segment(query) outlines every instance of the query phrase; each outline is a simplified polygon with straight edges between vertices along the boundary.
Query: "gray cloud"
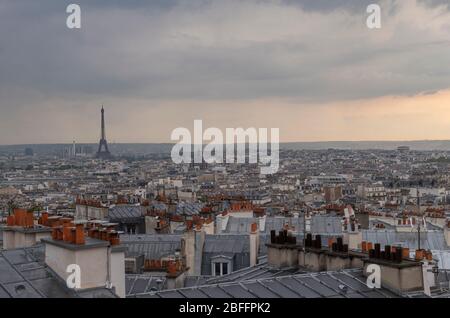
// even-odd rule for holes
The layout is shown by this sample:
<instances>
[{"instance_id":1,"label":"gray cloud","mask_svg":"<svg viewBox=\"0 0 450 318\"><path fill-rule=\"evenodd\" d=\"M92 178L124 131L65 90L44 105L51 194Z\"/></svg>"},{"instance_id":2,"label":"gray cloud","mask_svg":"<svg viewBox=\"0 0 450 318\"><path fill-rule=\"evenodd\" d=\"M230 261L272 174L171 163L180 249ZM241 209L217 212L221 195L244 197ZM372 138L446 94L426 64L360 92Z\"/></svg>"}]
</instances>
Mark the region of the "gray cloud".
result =
<instances>
[{"instance_id":1,"label":"gray cloud","mask_svg":"<svg viewBox=\"0 0 450 318\"><path fill-rule=\"evenodd\" d=\"M290 98L303 102L324 102L370 98L388 95L412 95L445 89L450 86L450 12L442 7L449 1L425 0L378 1L383 9L383 28L372 32L365 27L366 5L375 1L361 0L314 0L310 1L278 0L259 0L237 1L233 0L87 1L75 1L82 6L82 30L70 30L65 27L67 2L55 0L33 1L7 0L0 4L0 106L4 118L18 114L18 109L26 108L38 113L40 103L44 104L53 98L78 102L115 98L134 98L152 100L244 100L267 98Z\"/></svg>"}]
</instances>

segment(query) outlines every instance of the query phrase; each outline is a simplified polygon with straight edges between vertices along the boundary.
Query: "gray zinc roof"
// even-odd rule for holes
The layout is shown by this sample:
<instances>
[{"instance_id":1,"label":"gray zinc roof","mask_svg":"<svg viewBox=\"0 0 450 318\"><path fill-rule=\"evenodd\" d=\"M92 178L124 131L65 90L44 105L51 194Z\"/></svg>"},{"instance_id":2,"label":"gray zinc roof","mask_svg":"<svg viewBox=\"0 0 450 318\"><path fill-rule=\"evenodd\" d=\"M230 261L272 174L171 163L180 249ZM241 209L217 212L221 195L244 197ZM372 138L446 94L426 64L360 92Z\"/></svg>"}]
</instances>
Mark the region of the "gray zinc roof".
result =
<instances>
[{"instance_id":1,"label":"gray zinc roof","mask_svg":"<svg viewBox=\"0 0 450 318\"><path fill-rule=\"evenodd\" d=\"M7 250L0 252L0 298L56 298L85 297L89 298L96 297L116 297L111 291L104 288L98 288L76 292L67 288L59 277L46 265L42 262L43 256L43 244L32 248L27 248Z\"/></svg>"},{"instance_id":2,"label":"gray zinc roof","mask_svg":"<svg viewBox=\"0 0 450 318\"><path fill-rule=\"evenodd\" d=\"M125 283L126 295L127 297L131 295L146 293L163 289L166 279L165 275L133 275L127 274L125 278Z\"/></svg>"},{"instance_id":3,"label":"gray zinc roof","mask_svg":"<svg viewBox=\"0 0 450 318\"><path fill-rule=\"evenodd\" d=\"M181 248L181 241L182 235L156 234L152 235L121 235L120 237L122 245L127 246L127 255L145 255L145 259L156 259L173 254L176 250Z\"/></svg>"},{"instance_id":4,"label":"gray zinc roof","mask_svg":"<svg viewBox=\"0 0 450 318\"><path fill-rule=\"evenodd\" d=\"M140 294L147 294L153 291L163 290L167 289L166 282L166 275L138 275L126 274L126 297L134 297ZM185 286L188 287L196 286L205 284L206 278L199 276L187 276L185 279Z\"/></svg>"},{"instance_id":5,"label":"gray zinc roof","mask_svg":"<svg viewBox=\"0 0 450 318\"><path fill-rule=\"evenodd\" d=\"M211 275L211 262L214 257L221 256L230 257L233 261L232 267L230 270L234 271L249 266L250 259L249 256L250 251L249 240L249 235L247 234L242 235L238 234L230 234L226 235L223 234L219 235L206 235L202 258L201 271L202 275Z\"/></svg>"},{"instance_id":6,"label":"gray zinc roof","mask_svg":"<svg viewBox=\"0 0 450 318\"><path fill-rule=\"evenodd\" d=\"M348 270L328 272L297 274L280 277L274 277L207 285L171 290L157 292L146 295L141 295L137 297L181 298L213 298L217 297L230 298L395 298L399 296L386 289L369 289L365 283L365 279L361 269L355 270Z\"/></svg>"},{"instance_id":7,"label":"gray zinc roof","mask_svg":"<svg viewBox=\"0 0 450 318\"><path fill-rule=\"evenodd\" d=\"M260 263L256 265L251 267L247 267L223 276L209 278L204 284L214 284L226 282L237 281L242 281L275 277L287 276L295 274L305 273L305 271L301 269L295 268L290 268L276 269L271 267L267 262L267 257L266 259Z\"/></svg>"},{"instance_id":8,"label":"gray zinc roof","mask_svg":"<svg viewBox=\"0 0 450 318\"><path fill-rule=\"evenodd\" d=\"M225 254L230 253L249 253L249 235L229 235L221 234L219 235L205 235L204 253L223 253Z\"/></svg>"},{"instance_id":9,"label":"gray zinc roof","mask_svg":"<svg viewBox=\"0 0 450 318\"><path fill-rule=\"evenodd\" d=\"M181 202L177 205L176 210L176 214L183 215L195 215L199 214L204 205L203 203L195 203Z\"/></svg>"},{"instance_id":10,"label":"gray zinc roof","mask_svg":"<svg viewBox=\"0 0 450 318\"><path fill-rule=\"evenodd\" d=\"M145 215L146 208L142 206L122 205L118 205L109 209L108 216L111 221L118 221L135 220L140 218Z\"/></svg>"},{"instance_id":11,"label":"gray zinc roof","mask_svg":"<svg viewBox=\"0 0 450 318\"><path fill-rule=\"evenodd\" d=\"M334 234L338 235L342 233L341 217L325 216L318 215L312 217L311 226L312 232L318 234ZM301 217L297 218L293 217L266 217L264 231L266 233L270 233L271 230L280 231L287 224L294 228L294 231L303 232L304 226L304 219ZM258 218L234 217L230 217L228 221L226 229L223 233L250 233L251 224L259 222Z\"/></svg>"},{"instance_id":12,"label":"gray zinc roof","mask_svg":"<svg viewBox=\"0 0 450 318\"><path fill-rule=\"evenodd\" d=\"M259 254L262 255L266 255L267 253L267 249L266 244L270 243L270 235L263 233L265 234L260 234L259 247ZM342 236L342 233L338 234L328 233L323 233L322 232L321 237L322 246L326 247L327 245L328 247L328 239L330 238L334 238ZM296 236L297 244L302 245L303 245L303 241L304 237L303 233L302 233L294 235ZM315 238L316 233L311 233L313 234L313 238Z\"/></svg>"},{"instance_id":13,"label":"gray zinc roof","mask_svg":"<svg viewBox=\"0 0 450 318\"><path fill-rule=\"evenodd\" d=\"M375 243L380 243L382 246L387 245L391 245L395 243L404 243L407 248L414 249L418 249L418 236L417 232L397 232L394 230L363 230L363 240ZM443 231L429 231L427 232L422 232L420 235L420 244L421 248L433 250L447 250L449 249L446 245L443 233Z\"/></svg>"}]
</instances>

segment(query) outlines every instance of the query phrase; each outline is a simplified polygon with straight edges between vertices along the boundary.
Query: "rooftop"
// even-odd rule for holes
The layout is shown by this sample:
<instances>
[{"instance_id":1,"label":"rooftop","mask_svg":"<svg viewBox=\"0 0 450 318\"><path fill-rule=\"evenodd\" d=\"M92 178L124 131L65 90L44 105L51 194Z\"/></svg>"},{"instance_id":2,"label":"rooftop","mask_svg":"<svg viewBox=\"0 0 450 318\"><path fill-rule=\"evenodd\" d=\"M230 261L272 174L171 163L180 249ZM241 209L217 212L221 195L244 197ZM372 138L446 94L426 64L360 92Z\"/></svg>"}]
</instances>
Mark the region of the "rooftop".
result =
<instances>
[{"instance_id":1,"label":"rooftop","mask_svg":"<svg viewBox=\"0 0 450 318\"><path fill-rule=\"evenodd\" d=\"M83 250L92 248L103 247L107 247L111 244L107 241L95 239L88 237L85 239L85 243L80 245L60 240L56 240L49 238L45 238L41 239L42 242L50 244L61 247L66 249L75 251L79 250Z\"/></svg>"},{"instance_id":2,"label":"rooftop","mask_svg":"<svg viewBox=\"0 0 450 318\"><path fill-rule=\"evenodd\" d=\"M161 291L138 295L135 297L166 298L398 298L398 295L384 288L378 289L370 289L365 283L366 279L363 275L362 269L348 270L315 273L295 274L285 276L254 279L213 284L170 290Z\"/></svg>"},{"instance_id":3,"label":"rooftop","mask_svg":"<svg viewBox=\"0 0 450 318\"><path fill-rule=\"evenodd\" d=\"M116 297L111 290L104 288L98 288L80 291L75 291L66 287L64 282L43 262L44 254L44 246L41 244L31 248L14 249L5 251L0 251L0 298L66 298L71 297L94 298L112 298Z\"/></svg>"}]
</instances>

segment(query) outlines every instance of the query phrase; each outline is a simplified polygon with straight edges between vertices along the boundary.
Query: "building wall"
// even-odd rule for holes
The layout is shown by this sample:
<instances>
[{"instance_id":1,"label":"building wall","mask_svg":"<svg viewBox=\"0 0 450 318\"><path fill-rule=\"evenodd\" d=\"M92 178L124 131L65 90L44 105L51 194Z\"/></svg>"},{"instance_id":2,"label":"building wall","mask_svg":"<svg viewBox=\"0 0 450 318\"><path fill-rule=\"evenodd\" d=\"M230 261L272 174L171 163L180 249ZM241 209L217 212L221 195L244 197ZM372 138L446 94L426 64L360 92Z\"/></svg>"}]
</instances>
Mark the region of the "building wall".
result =
<instances>
[{"instance_id":1,"label":"building wall","mask_svg":"<svg viewBox=\"0 0 450 318\"><path fill-rule=\"evenodd\" d=\"M108 214L108 208L104 207L97 207L78 204L76 206L75 215L75 219L78 220L93 219L97 219L102 220L107 218Z\"/></svg>"},{"instance_id":2,"label":"building wall","mask_svg":"<svg viewBox=\"0 0 450 318\"><path fill-rule=\"evenodd\" d=\"M326 270L327 263L326 262L326 257L324 253L312 252L308 251L304 252L303 251L299 253L299 261L303 261L304 262L303 266L312 271L321 271Z\"/></svg>"},{"instance_id":3,"label":"building wall","mask_svg":"<svg viewBox=\"0 0 450 318\"><path fill-rule=\"evenodd\" d=\"M51 232L43 232L39 233L36 233L35 239L35 243L40 243L41 239L46 238L50 238L51 236Z\"/></svg>"},{"instance_id":4,"label":"building wall","mask_svg":"<svg viewBox=\"0 0 450 318\"><path fill-rule=\"evenodd\" d=\"M174 289L186 287L184 286L186 275L184 271L183 273L182 273L175 277L171 277L166 279L166 288L169 289Z\"/></svg>"},{"instance_id":5,"label":"building wall","mask_svg":"<svg viewBox=\"0 0 450 318\"><path fill-rule=\"evenodd\" d=\"M3 231L3 248L6 249L11 249L15 248L15 237L14 232L10 231Z\"/></svg>"},{"instance_id":6,"label":"building wall","mask_svg":"<svg viewBox=\"0 0 450 318\"><path fill-rule=\"evenodd\" d=\"M76 261L79 266L80 264L81 272L81 288L85 288L100 287L105 286L107 279L107 248L93 248L86 250L81 250L76 252Z\"/></svg>"},{"instance_id":7,"label":"building wall","mask_svg":"<svg viewBox=\"0 0 450 318\"><path fill-rule=\"evenodd\" d=\"M403 268L399 268L391 266L380 265L381 271L381 285L388 288L392 289L398 292L403 292L423 290L423 278L422 267L421 265L417 266ZM371 262L365 262L364 269L364 273L367 273L367 267Z\"/></svg>"},{"instance_id":8,"label":"building wall","mask_svg":"<svg viewBox=\"0 0 450 318\"><path fill-rule=\"evenodd\" d=\"M254 216L253 211L242 211L236 212L238 211L234 211L230 213L232 217L243 217L241 218L247 217L249 218Z\"/></svg>"},{"instance_id":9,"label":"building wall","mask_svg":"<svg viewBox=\"0 0 450 318\"><path fill-rule=\"evenodd\" d=\"M50 244L45 244L45 263L54 271L55 271L58 276L65 280L66 280L69 274L66 272L68 264L76 264L76 256L74 251L67 250Z\"/></svg>"},{"instance_id":10,"label":"building wall","mask_svg":"<svg viewBox=\"0 0 450 318\"><path fill-rule=\"evenodd\" d=\"M70 274L66 272L67 268L70 264L76 264L80 266L81 274L81 289L99 287L103 287L106 285L107 277L107 262L108 256L106 247L93 248L74 251L50 244L46 244L45 260L46 264L52 268L65 281Z\"/></svg>"},{"instance_id":11,"label":"building wall","mask_svg":"<svg viewBox=\"0 0 450 318\"><path fill-rule=\"evenodd\" d=\"M333 271L340 270L348 268L350 268L350 261L349 257L343 257L326 255L326 270L329 271Z\"/></svg>"},{"instance_id":12,"label":"building wall","mask_svg":"<svg viewBox=\"0 0 450 318\"><path fill-rule=\"evenodd\" d=\"M3 241L4 249L9 249L29 247L33 246L40 241L40 239L45 237L49 237L52 235L48 232L38 233L32 232L34 233L25 233L17 231L3 231Z\"/></svg>"},{"instance_id":13,"label":"building wall","mask_svg":"<svg viewBox=\"0 0 450 318\"><path fill-rule=\"evenodd\" d=\"M125 288L125 261L124 252L111 252L110 270L111 274L111 281L112 285L115 289L115 293L121 298L125 298L126 293Z\"/></svg>"}]
</instances>

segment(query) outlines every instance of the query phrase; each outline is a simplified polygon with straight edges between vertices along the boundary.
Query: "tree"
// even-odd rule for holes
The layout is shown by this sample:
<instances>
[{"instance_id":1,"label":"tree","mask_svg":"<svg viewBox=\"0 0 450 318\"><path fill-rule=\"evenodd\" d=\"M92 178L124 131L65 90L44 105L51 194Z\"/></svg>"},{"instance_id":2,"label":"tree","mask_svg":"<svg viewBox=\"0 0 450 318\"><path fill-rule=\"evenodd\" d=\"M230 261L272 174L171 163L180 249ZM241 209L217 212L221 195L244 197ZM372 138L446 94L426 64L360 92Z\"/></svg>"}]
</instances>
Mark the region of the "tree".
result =
<instances>
[{"instance_id":1,"label":"tree","mask_svg":"<svg viewBox=\"0 0 450 318\"><path fill-rule=\"evenodd\" d=\"M40 217L40 213L42 210L43 209L41 204L39 202L38 204L34 204L30 209L30 211L37 212L38 212L38 217Z\"/></svg>"},{"instance_id":2,"label":"tree","mask_svg":"<svg viewBox=\"0 0 450 318\"><path fill-rule=\"evenodd\" d=\"M13 212L16 207L17 209L17 206L15 202L15 197L13 197L7 201L8 216L10 216Z\"/></svg>"}]
</instances>

